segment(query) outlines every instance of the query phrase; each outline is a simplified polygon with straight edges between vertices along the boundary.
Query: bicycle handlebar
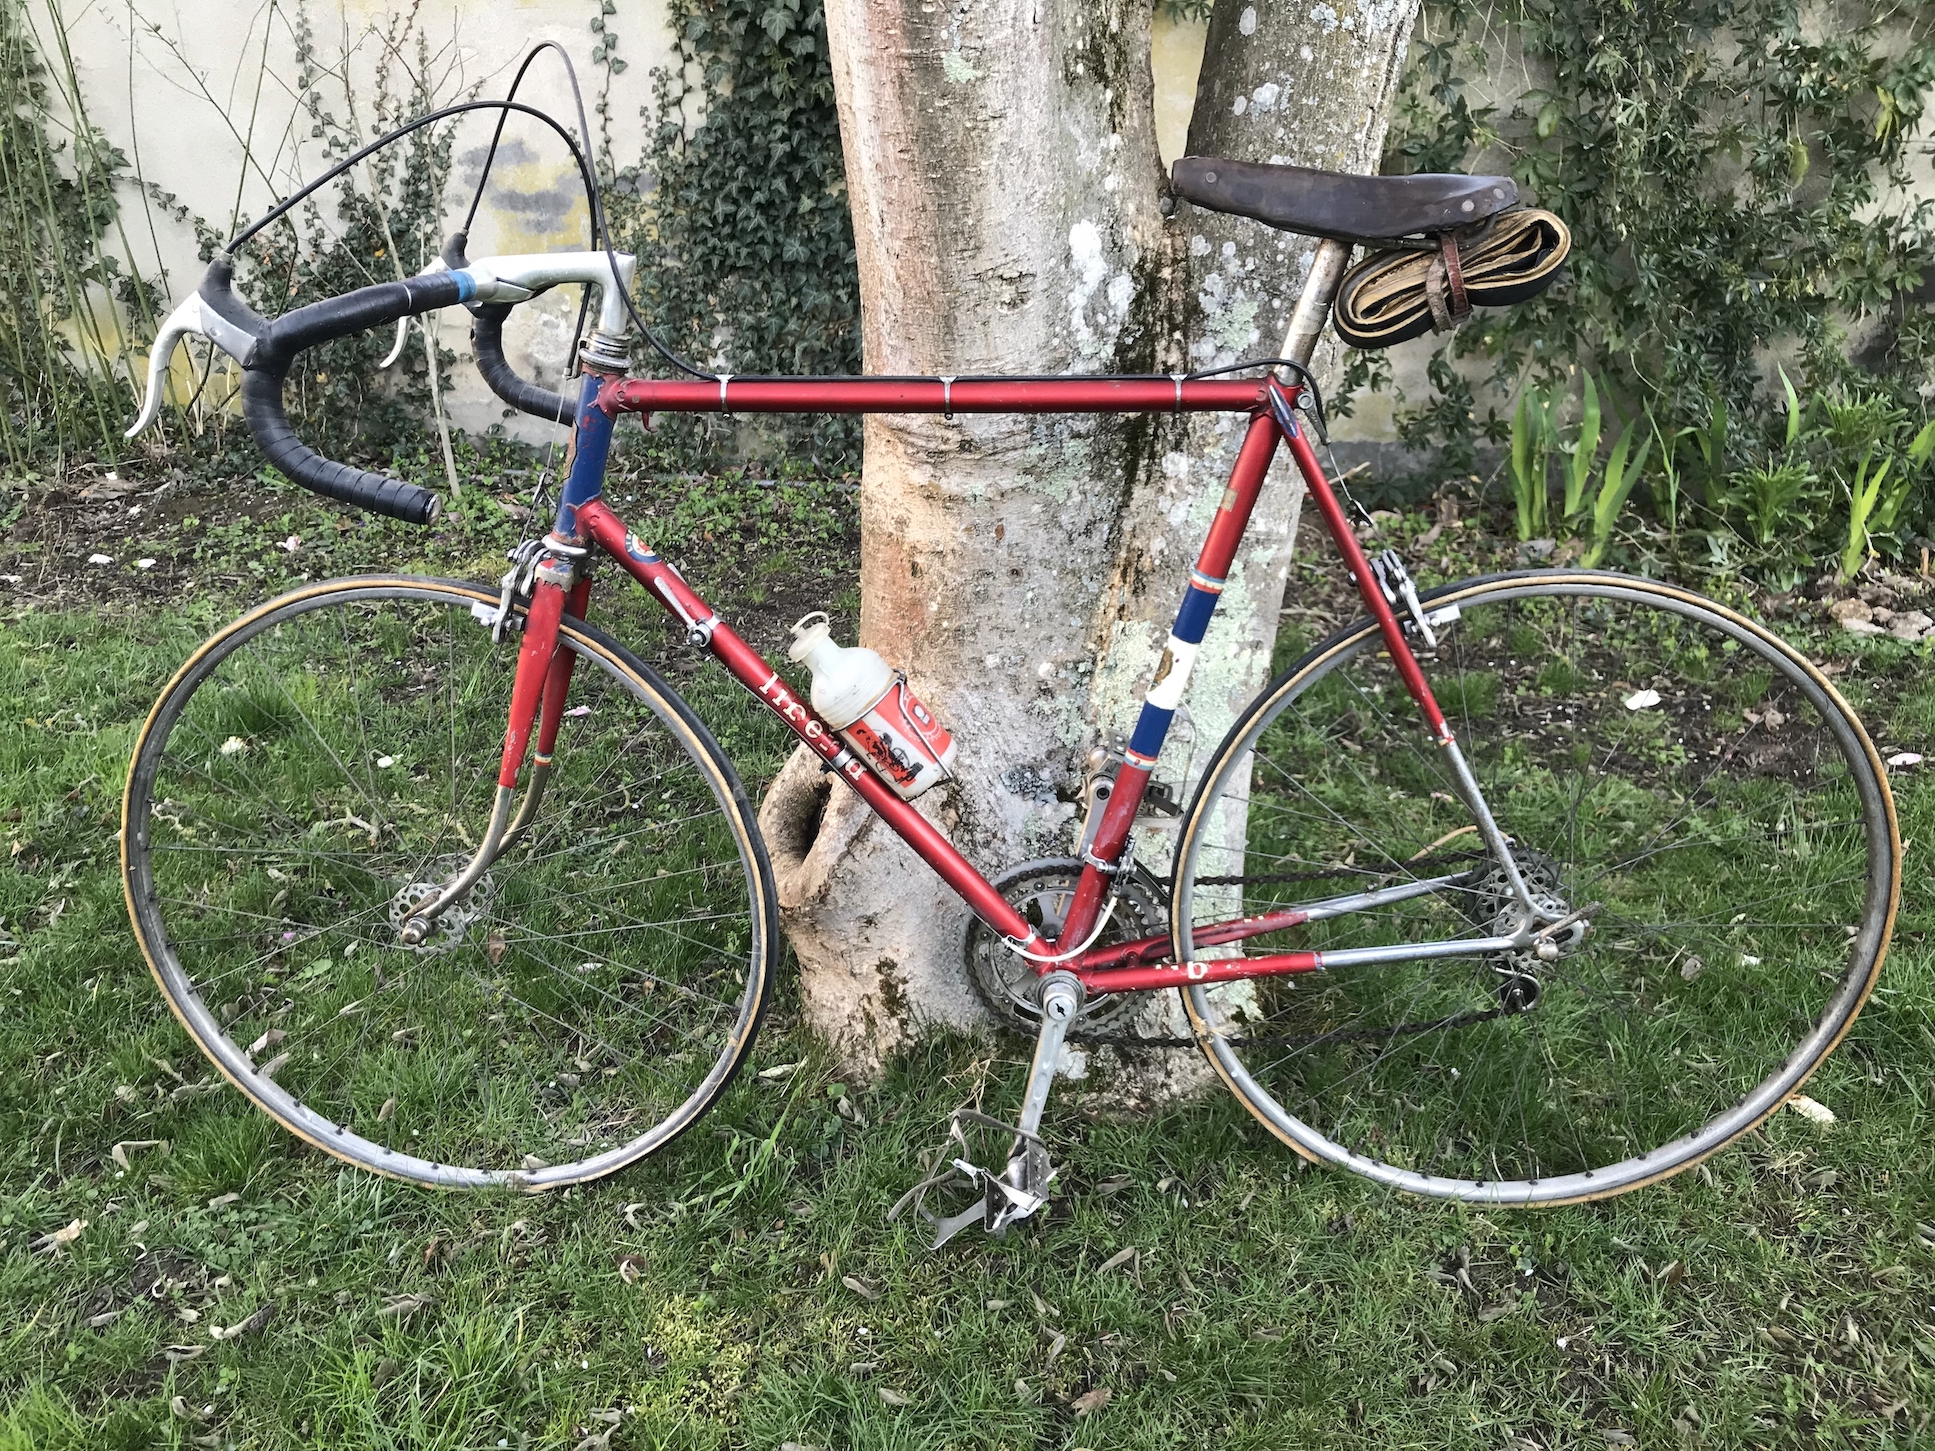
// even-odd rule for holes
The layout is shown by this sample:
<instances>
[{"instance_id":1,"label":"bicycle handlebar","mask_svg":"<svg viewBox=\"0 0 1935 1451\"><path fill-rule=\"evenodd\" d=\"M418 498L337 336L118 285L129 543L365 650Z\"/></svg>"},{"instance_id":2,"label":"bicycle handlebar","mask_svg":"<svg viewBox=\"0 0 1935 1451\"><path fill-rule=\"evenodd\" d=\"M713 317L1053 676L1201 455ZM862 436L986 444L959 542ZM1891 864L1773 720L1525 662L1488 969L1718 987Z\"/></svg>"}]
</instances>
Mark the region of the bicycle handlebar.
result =
<instances>
[{"instance_id":1,"label":"bicycle handlebar","mask_svg":"<svg viewBox=\"0 0 1935 1451\"><path fill-rule=\"evenodd\" d=\"M260 319L234 294L224 258L218 258L199 290L204 304L235 323L250 319L263 325L243 359L242 409L255 441L269 462L299 484L324 497L411 523L426 524L436 517L442 502L427 488L324 458L298 440L284 410L284 385L295 356L307 348L433 308L467 300L475 285L466 274L446 272L375 285L302 307L270 322Z\"/></svg>"},{"instance_id":2,"label":"bicycle handlebar","mask_svg":"<svg viewBox=\"0 0 1935 1451\"><path fill-rule=\"evenodd\" d=\"M519 376L511 366L503 350L502 327L515 302L480 303L474 302L466 304L473 315L472 340L478 371L494 395L513 408L544 420L569 425L575 420L575 405L567 398ZM440 255L445 265L452 269L467 269L467 230L456 231L446 240Z\"/></svg>"},{"instance_id":3,"label":"bicycle handlebar","mask_svg":"<svg viewBox=\"0 0 1935 1451\"><path fill-rule=\"evenodd\" d=\"M473 311L472 339L477 366L485 383L500 400L521 411L544 420L569 425L575 420L576 406L570 399L521 377L511 367L504 353L502 339L503 324L515 303L478 304Z\"/></svg>"},{"instance_id":4,"label":"bicycle handlebar","mask_svg":"<svg viewBox=\"0 0 1935 1451\"><path fill-rule=\"evenodd\" d=\"M326 498L412 523L428 523L436 517L442 502L427 488L324 458L298 440L284 409L283 388L290 365L309 347L455 303L474 304L479 368L494 393L517 408L557 422L570 423L576 411L569 401L517 376L502 353L501 325L511 306L561 282L600 284L605 296L599 325L620 332L625 324L621 289L630 285L634 259L600 252L493 258L451 269L447 261L406 280L377 284L306 306L269 321L253 311L233 289L233 263L227 253L216 256L198 289L163 324L150 355L147 393L142 412L125 436L136 437L159 413L165 377L176 345L190 331L206 337L241 365L243 413L257 445L272 464L297 483Z\"/></svg>"}]
</instances>

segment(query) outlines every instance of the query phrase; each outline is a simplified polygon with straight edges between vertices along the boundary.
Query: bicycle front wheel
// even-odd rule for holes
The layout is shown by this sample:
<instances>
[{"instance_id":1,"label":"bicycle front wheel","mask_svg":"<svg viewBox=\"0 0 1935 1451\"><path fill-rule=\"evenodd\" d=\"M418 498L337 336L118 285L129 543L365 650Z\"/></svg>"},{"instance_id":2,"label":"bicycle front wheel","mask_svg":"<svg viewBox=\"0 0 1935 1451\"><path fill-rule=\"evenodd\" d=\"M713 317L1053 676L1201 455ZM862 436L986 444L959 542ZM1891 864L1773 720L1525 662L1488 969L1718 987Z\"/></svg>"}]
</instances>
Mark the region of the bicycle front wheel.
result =
<instances>
[{"instance_id":1,"label":"bicycle front wheel","mask_svg":"<svg viewBox=\"0 0 1935 1451\"><path fill-rule=\"evenodd\" d=\"M1618 1194L1691 1166L1759 1123L1789 1098L1845 1033L1877 980L1899 895L1900 845L1884 769L1860 724L1822 673L1760 626L1712 602L1656 582L1593 572L1524 572L1432 590L1426 607L1460 613L1418 657L1546 921L1584 908L1589 930L1559 934L1557 961L1531 953L1430 956L1425 945L1509 934L1522 903L1486 850L1442 752L1434 747L1372 623L1359 622L1316 647L1271 684L1236 723L1209 767L1183 824L1171 918L1179 959L1315 950L1339 961L1332 969L1183 993L1192 1024L1218 1073L1271 1132L1302 1153L1411 1192L1480 1202L1554 1204ZM1216 949L1193 946L1205 926L1395 887L1336 916ZM1348 949L1416 944L1418 955L1348 966Z\"/></svg>"},{"instance_id":2,"label":"bicycle front wheel","mask_svg":"<svg viewBox=\"0 0 1935 1451\"><path fill-rule=\"evenodd\" d=\"M516 634L493 646L489 620L496 592L444 580L375 577L313 584L242 617L204 645L163 692L137 742L124 804L123 872L135 933L173 1010L217 1068L259 1106L316 1147L387 1175L434 1185L547 1188L608 1174L667 1143L717 1098L749 1052L766 998L777 927L769 864L743 789L712 736L649 667L593 627L567 621L560 643L577 657L553 774L534 819L416 949L400 944L398 927L470 861L489 819L516 659Z\"/></svg>"}]
</instances>

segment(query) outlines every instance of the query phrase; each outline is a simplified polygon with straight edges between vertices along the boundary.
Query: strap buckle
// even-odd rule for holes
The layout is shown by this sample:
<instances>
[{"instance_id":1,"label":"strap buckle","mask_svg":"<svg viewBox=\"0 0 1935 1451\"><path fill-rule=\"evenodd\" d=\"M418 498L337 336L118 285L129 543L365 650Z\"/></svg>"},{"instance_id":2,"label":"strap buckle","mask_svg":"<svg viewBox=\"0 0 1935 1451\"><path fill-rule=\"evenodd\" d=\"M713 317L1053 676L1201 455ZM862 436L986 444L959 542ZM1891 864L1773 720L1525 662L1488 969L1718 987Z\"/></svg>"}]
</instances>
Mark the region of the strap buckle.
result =
<instances>
[{"instance_id":1,"label":"strap buckle","mask_svg":"<svg viewBox=\"0 0 1935 1451\"><path fill-rule=\"evenodd\" d=\"M1471 314L1472 307L1465 284L1457 234L1454 230L1438 234L1438 256L1427 266L1425 278L1425 295L1432 317L1432 331L1439 332L1451 330Z\"/></svg>"}]
</instances>

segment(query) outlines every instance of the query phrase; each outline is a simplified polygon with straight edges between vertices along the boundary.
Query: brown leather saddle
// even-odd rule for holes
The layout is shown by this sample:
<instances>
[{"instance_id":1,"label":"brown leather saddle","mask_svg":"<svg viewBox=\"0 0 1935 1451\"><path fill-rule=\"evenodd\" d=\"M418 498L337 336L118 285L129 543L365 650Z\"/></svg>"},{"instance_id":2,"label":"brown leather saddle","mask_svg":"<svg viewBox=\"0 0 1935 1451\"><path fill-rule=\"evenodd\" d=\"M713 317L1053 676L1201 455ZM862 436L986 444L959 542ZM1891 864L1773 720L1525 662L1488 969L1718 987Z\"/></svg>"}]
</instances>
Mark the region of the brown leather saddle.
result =
<instances>
[{"instance_id":1,"label":"brown leather saddle","mask_svg":"<svg viewBox=\"0 0 1935 1451\"><path fill-rule=\"evenodd\" d=\"M1184 156L1172 167L1172 188L1177 195L1205 209L1252 218L1278 229L1348 241L1382 241L1423 234L1436 234L1470 227L1517 204L1518 190L1512 178L1437 174L1398 176L1360 176L1299 167Z\"/></svg>"},{"instance_id":2,"label":"brown leather saddle","mask_svg":"<svg viewBox=\"0 0 1935 1451\"><path fill-rule=\"evenodd\" d=\"M1374 250L1343 276L1335 302L1335 325L1340 338L1358 348L1373 349L1455 326L1476 306L1500 306L1525 300L1550 286L1569 252L1571 239L1563 222L1549 212L1517 207L1518 189L1510 177L1433 174L1364 177L1300 167L1185 156L1171 168L1174 194L1206 209L1251 218L1281 230L1370 245Z\"/></svg>"}]
</instances>

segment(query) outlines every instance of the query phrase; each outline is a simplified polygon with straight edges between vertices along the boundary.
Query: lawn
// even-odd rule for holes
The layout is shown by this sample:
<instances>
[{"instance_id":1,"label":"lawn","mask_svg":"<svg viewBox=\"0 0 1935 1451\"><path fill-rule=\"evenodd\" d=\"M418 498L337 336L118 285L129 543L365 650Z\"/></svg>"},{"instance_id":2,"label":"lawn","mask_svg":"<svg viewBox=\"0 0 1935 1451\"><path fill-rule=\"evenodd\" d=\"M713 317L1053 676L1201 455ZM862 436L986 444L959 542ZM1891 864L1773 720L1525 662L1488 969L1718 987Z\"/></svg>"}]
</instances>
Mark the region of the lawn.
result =
<instances>
[{"instance_id":1,"label":"lawn","mask_svg":"<svg viewBox=\"0 0 1935 1451\"><path fill-rule=\"evenodd\" d=\"M1935 828L1935 797L1912 770L1895 778L1909 856L1903 914L1882 987L1809 1092L1838 1117L1826 1127L1788 1111L1696 1172L1619 1200L1555 1211L1485 1213L1398 1197L1292 1158L1221 1095L1133 1121L1050 1111L1051 1145L1064 1168L1051 1211L998 1242L968 1235L931 1254L917 1226L884 1220L955 1107L987 1081L992 1112L1012 1106L1027 1044L931 1044L874 1085L841 1083L800 1030L786 978L752 1066L717 1110L662 1156L602 1184L539 1198L429 1194L351 1171L301 1145L220 1086L163 1006L127 928L115 841L126 755L149 704L178 661L223 619L303 573L341 573L405 547L433 571L493 579L516 521L481 490L435 539L343 523L326 508L251 487L224 501L181 488L157 497L103 491L15 518L0 596L0 1158L0 1448L198 1446L703 1447L1516 1447L1925 1445L1935 1402L1935 969L1917 863ZM852 508L843 491L742 481L685 491L660 517L677 559L774 641L792 614L829 603L851 616ZM1817 619L1787 620L1846 661L1844 680L1886 750L1926 749L1935 734L1935 685L1919 684L1928 647L1829 635ZM776 767L784 742L746 727L738 741L748 777ZM671 648L628 610L610 618L651 657ZM800 553L763 572L736 562L787 539Z\"/></svg>"}]
</instances>

